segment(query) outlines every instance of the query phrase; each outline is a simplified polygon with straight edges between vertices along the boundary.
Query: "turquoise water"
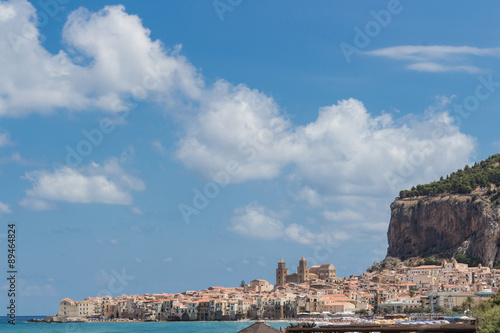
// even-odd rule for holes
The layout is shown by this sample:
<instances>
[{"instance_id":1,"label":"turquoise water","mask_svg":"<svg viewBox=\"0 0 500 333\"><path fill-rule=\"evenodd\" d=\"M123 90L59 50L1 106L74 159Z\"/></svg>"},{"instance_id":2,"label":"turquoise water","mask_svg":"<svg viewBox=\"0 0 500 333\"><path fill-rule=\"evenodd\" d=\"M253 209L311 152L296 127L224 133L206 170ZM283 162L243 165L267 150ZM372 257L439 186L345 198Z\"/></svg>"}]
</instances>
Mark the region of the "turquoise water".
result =
<instances>
[{"instance_id":1,"label":"turquoise water","mask_svg":"<svg viewBox=\"0 0 500 333\"><path fill-rule=\"evenodd\" d=\"M0 332L25 332L46 333L44 332L65 333L90 332L95 333L132 332L157 332L180 333L203 332L212 333L235 333L253 324L253 322L162 322L130 323L81 323L59 324L31 323L27 323L26 320L34 317L18 317L16 320L16 325L12 325L8 324L5 317L0 318ZM266 324L277 329L288 326L287 323L274 322Z\"/></svg>"}]
</instances>

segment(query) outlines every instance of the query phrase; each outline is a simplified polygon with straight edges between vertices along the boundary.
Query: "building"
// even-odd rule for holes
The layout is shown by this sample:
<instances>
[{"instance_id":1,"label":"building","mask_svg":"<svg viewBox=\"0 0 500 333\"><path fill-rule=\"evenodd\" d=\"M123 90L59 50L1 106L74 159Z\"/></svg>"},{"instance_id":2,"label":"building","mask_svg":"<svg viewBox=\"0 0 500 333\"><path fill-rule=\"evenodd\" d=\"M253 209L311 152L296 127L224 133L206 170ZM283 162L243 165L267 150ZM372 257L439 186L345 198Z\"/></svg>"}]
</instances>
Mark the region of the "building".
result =
<instances>
[{"instance_id":1,"label":"building","mask_svg":"<svg viewBox=\"0 0 500 333\"><path fill-rule=\"evenodd\" d=\"M276 270L276 286L282 286L286 284L288 282L286 281L288 274L288 269L286 269L286 264L283 260L283 258L282 257L279 263L278 262L278 267Z\"/></svg>"},{"instance_id":2,"label":"building","mask_svg":"<svg viewBox=\"0 0 500 333\"><path fill-rule=\"evenodd\" d=\"M245 288L245 291L250 291L256 293L266 292L270 291L274 288L273 287L268 281L260 279L256 279L251 281L247 288Z\"/></svg>"},{"instance_id":3,"label":"building","mask_svg":"<svg viewBox=\"0 0 500 333\"><path fill-rule=\"evenodd\" d=\"M297 273L288 274L288 269L286 268L286 264L283 260L283 257L278 263L278 267L276 270L276 283L275 287L279 287L283 286L288 283L297 283L299 284L311 281L312 280L328 280L330 281L336 277L336 270L333 264L324 264L316 266L308 267L307 264L307 260L303 257L299 260L299 265L297 268Z\"/></svg>"},{"instance_id":4,"label":"building","mask_svg":"<svg viewBox=\"0 0 500 333\"><path fill-rule=\"evenodd\" d=\"M422 302L420 298L421 297L398 297L398 298L385 301L379 305L382 308L389 308L392 314L393 313L401 313L405 311L405 309L414 309L418 308L422 306Z\"/></svg>"},{"instance_id":5,"label":"building","mask_svg":"<svg viewBox=\"0 0 500 333\"><path fill-rule=\"evenodd\" d=\"M314 266L310 267L309 271L311 279L312 278L318 278L318 279L327 281L331 278L335 278L336 276L336 271L335 267L331 264L321 264L323 265Z\"/></svg>"},{"instance_id":6,"label":"building","mask_svg":"<svg viewBox=\"0 0 500 333\"><path fill-rule=\"evenodd\" d=\"M72 317L78 317L78 308L76 304L73 300L69 298L65 298L60 302L59 309L59 313L61 316Z\"/></svg>"},{"instance_id":7,"label":"building","mask_svg":"<svg viewBox=\"0 0 500 333\"><path fill-rule=\"evenodd\" d=\"M302 257L299 262L298 271L297 269L298 277L298 283L302 283L307 282L310 280L309 275L309 269L307 266L307 262L305 258L303 257Z\"/></svg>"}]
</instances>

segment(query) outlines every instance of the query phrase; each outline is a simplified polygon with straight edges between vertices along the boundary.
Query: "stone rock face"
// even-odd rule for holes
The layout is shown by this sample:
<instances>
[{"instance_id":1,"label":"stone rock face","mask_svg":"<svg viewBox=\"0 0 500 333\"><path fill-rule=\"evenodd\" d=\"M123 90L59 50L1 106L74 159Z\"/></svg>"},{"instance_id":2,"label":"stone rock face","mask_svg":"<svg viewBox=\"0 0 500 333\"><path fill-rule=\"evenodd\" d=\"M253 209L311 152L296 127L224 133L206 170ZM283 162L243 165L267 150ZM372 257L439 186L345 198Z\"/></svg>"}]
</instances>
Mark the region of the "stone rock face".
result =
<instances>
[{"instance_id":1,"label":"stone rock face","mask_svg":"<svg viewBox=\"0 0 500 333\"><path fill-rule=\"evenodd\" d=\"M492 266L500 260L500 208L493 208L488 199L480 195L444 195L436 197L397 199L391 204L391 218L388 233L388 240L389 246L387 256L399 258L403 260L412 257L423 257L434 256L451 258L455 254L463 253L480 259L483 265Z\"/></svg>"}]
</instances>

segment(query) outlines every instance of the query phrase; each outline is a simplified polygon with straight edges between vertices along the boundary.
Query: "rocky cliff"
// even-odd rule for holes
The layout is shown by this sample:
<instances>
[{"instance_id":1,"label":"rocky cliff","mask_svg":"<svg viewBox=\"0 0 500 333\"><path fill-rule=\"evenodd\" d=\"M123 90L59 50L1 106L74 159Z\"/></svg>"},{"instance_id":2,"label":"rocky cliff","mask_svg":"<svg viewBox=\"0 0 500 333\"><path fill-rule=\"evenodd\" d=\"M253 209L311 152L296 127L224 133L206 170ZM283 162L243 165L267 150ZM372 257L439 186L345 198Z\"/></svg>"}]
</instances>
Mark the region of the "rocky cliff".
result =
<instances>
[{"instance_id":1,"label":"rocky cliff","mask_svg":"<svg viewBox=\"0 0 500 333\"><path fill-rule=\"evenodd\" d=\"M471 193L463 194L443 194L425 197L397 198L391 205L391 218L388 233L389 246L387 256L405 259L412 257L422 257L435 256L443 258L449 258L461 253L480 259L483 265L492 266L500 261L500 210L498 204L492 202L485 189L479 189Z\"/></svg>"}]
</instances>

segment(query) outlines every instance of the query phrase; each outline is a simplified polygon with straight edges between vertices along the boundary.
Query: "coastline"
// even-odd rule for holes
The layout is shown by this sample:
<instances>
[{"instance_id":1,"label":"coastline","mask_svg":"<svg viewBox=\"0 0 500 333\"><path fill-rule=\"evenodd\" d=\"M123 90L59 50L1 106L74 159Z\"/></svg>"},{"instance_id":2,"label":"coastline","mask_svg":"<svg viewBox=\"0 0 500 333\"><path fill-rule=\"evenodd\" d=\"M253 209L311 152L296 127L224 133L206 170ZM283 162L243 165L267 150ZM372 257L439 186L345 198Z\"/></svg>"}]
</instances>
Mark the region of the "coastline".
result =
<instances>
[{"instance_id":1,"label":"coastline","mask_svg":"<svg viewBox=\"0 0 500 333\"><path fill-rule=\"evenodd\" d=\"M124 318L102 319L81 319L75 320L55 321L47 320L52 316L46 316L44 319L43 316L23 316L28 319L23 320L30 323L38 323L61 324L84 323L252 323L256 322L275 323L285 323L308 322L314 321L318 322L321 320L303 319L300 320L296 319L277 319L253 320L249 319L235 320L224 320L216 321L218 320L204 321L158 321L154 320L132 319ZM34 317L43 317L41 318L32 318Z\"/></svg>"}]
</instances>

